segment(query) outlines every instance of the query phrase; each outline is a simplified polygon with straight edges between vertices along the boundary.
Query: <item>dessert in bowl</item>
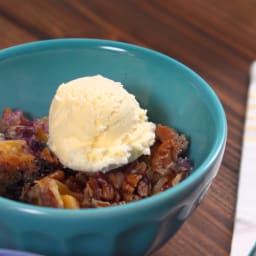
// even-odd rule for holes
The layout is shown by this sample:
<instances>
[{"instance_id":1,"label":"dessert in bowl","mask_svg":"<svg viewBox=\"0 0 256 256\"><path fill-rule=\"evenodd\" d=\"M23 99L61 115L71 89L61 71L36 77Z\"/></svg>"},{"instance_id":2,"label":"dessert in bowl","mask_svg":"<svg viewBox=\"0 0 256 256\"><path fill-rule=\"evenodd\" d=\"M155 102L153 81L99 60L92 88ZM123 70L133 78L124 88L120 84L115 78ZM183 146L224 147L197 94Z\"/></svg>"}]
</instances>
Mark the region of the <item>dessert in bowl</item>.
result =
<instances>
[{"instance_id":1,"label":"dessert in bowl","mask_svg":"<svg viewBox=\"0 0 256 256\"><path fill-rule=\"evenodd\" d=\"M49 255L139 255L150 254L158 249L171 238L203 198L217 173L221 162L225 146L226 136L226 121L224 112L218 98L208 84L190 69L173 59L154 51L133 45L111 41L88 39L62 39L37 42L14 47L0 51L0 76L1 96L0 107L2 111L7 107L17 110L22 110L34 119L40 118L48 115L52 99L59 85L64 82L71 81L79 77L101 75L115 81L120 81L129 92L135 95L141 106L146 109L150 121L174 128L178 133L186 135L189 141L188 157L193 161L193 168L188 176L178 184L158 193L148 196L118 204L94 208L74 210L37 206L0 197L1 213L3 217L0 222L0 247L24 250Z\"/></svg>"}]
</instances>

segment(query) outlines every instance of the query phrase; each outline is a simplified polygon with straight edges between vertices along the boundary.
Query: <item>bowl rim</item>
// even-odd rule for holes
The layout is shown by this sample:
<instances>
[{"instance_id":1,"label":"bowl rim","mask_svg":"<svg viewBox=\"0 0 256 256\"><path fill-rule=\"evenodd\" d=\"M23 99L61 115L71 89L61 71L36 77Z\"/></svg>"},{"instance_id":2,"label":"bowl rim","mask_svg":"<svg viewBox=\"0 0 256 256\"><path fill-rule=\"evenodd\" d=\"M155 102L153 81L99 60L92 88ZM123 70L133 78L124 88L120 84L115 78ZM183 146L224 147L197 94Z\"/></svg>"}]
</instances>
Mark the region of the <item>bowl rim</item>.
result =
<instances>
[{"instance_id":1,"label":"bowl rim","mask_svg":"<svg viewBox=\"0 0 256 256\"><path fill-rule=\"evenodd\" d=\"M123 51L127 52L132 51L140 52L144 54L148 54L164 60L173 64L184 70L197 81L212 100L216 109L215 113L218 127L218 133L209 153L202 163L184 180L180 183L171 188L153 196L136 201L128 203L124 205L111 206L102 208L94 208L73 210L67 209L59 209L32 205L0 197L0 203L1 207L11 208L22 211L35 214L53 216L59 215L59 217L68 218L71 216L81 216L94 217L103 214L129 212L137 211L138 207L143 208L147 208L153 205L157 202L164 201L168 198L175 197L175 195L180 193L187 188L198 182L204 175L218 157L218 156L224 152L227 136L227 122L225 112L219 98L209 84L198 74L186 65L175 59L167 55L152 49L129 43L117 41L93 38L63 38L59 39L52 39L29 42L13 46L0 50L0 62L6 58L34 50L41 50L51 48L58 45L67 46L74 45L92 46L106 50L115 51Z\"/></svg>"}]
</instances>

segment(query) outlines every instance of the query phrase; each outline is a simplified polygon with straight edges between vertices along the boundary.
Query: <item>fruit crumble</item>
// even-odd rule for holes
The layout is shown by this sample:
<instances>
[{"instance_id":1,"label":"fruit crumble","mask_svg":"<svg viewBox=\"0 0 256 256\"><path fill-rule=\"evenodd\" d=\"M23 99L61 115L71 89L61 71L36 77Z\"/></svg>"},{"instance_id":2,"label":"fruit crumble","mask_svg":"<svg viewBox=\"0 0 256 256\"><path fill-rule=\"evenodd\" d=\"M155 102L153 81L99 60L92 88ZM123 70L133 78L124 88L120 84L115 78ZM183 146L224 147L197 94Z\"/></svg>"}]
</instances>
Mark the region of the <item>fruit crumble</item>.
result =
<instances>
[{"instance_id":1,"label":"fruit crumble","mask_svg":"<svg viewBox=\"0 0 256 256\"><path fill-rule=\"evenodd\" d=\"M187 158L188 141L184 135L179 133L173 129L159 124L155 127L156 139L151 149L151 155L143 155L130 163L107 172L94 172L92 173L73 170L62 165L56 156L49 148L47 144L48 138L48 117L31 120L27 118L23 112L19 110L13 111L7 107L3 112L0 122L0 196L34 205L58 208L66 208L73 209L102 207L123 204L149 197L172 187L187 177L192 169L192 162Z\"/></svg>"}]
</instances>

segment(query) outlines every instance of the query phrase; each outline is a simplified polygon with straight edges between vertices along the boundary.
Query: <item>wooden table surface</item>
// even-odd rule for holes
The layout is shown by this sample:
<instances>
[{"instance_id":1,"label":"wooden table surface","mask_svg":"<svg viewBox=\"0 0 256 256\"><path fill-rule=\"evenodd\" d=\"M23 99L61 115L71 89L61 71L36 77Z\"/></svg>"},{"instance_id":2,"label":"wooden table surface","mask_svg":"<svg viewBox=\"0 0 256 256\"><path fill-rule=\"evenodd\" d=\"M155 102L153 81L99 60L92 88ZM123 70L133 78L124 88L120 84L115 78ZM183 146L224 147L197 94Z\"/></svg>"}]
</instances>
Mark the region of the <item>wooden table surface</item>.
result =
<instances>
[{"instance_id":1,"label":"wooden table surface","mask_svg":"<svg viewBox=\"0 0 256 256\"><path fill-rule=\"evenodd\" d=\"M69 37L98 38L116 40L132 43L151 48L176 58L196 71L211 85L221 99L227 115L228 123L228 140L223 162L219 172L205 199L173 239L153 256L164 256L169 255L176 256L187 255L192 256L211 255L222 256L229 255L233 228L233 222L235 209L245 110L249 77L248 75L250 64L256 56L256 1L244 0L231 1L223 0L99 0L0 0L0 49L22 43L45 39Z\"/></svg>"}]
</instances>

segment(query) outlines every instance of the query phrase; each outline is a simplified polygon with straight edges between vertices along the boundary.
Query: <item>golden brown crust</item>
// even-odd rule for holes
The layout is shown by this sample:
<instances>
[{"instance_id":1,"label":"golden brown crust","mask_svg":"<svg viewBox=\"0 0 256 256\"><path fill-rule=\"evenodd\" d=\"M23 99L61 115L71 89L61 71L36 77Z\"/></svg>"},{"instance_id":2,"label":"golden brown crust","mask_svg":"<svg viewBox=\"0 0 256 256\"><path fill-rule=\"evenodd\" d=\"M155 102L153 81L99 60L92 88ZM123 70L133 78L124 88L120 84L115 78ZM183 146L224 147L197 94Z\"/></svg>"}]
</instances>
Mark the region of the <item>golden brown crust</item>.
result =
<instances>
[{"instance_id":1,"label":"golden brown crust","mask_svg":"<svg viewBox=\"0 0 256 256\"><path fill-rule=\"evenodd\" d=\"M0 141L0 196L5 192L6 187L11 185L21 180L26 176L37 171L37 167L35 161L35 157L29 152L29 148L24 140L7 140L3 141Z\"/></svg>"},{"instance_id":2,"label":"golden brown crust","mask_svg":"<svg viewBox=\"0 0 256 256\"><path fill-rule=\"evenodd\" d=\"M3 141L0 141L0 172L15 172L23 170L28 170L33 171L37 168L36 167L34 162L35 158L29 151L28 147L25 141L26 140L7 140Z\"/></svg>"}]
</instances>

